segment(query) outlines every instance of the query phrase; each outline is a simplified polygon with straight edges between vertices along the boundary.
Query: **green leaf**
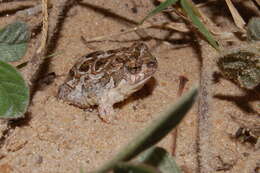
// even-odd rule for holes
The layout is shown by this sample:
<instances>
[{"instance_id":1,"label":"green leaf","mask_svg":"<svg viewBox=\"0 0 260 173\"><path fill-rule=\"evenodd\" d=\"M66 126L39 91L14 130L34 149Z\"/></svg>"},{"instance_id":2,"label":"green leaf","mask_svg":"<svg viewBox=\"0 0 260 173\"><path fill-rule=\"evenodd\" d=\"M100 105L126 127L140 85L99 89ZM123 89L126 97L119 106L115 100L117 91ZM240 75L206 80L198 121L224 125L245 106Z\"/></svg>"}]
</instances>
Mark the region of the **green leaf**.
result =
<instances>
[{"instance_id":1,"label":"green leaf","mask_svg":"<svg viewBox=\"0 0 260 173\"><path fill-rule=\"evenodd\" d=\"M27 108L29 101L29 89L26 84L20 73L13 67L10 65L0 60L0 118L4 118L9 119L22 117L24 114Z\"/></svg>"},{"instance_id":2,"label":"green leaf","mask_svg":"<svg viewBox=\"0 0 260 173\"><path fill-rule=\"evenodd\" d=\"M195 26L197 27L199 31L208 41L214 48L218 50L219 48L217 41L215 41L215 40L211 34L200 20L196 15L196 11L195 7L186 0L180 0L181 4L181 6L190 18Z\"/></svg>"},{"instance_id":3,"label":"green leaf","mask_svg":"<svg viewBox=\"0 0 260 173\"><path fill-rule=\"evenodd\" d=\"M124 162L120 162L115 166L114 171L114 173L160 173L159 171L152 167L148 165L142 164L129 163L128 161L128 163Z\"/></svg>"},{"instance_id":4,"label":"green leaf","mask_svg":"<svg viewBox=\"0 0 260 173\"><path fill-rule=\"evenodd\" d=\"M4 43L0 43L0 60L7 62L14 61L15 61L21 58L26 52L27 48L27 44L22 43L18 44L14 44L14 45Z\"/></svg>"},{"instance_id":5,"label":"green leaf","mask_svg":"<svg viewBox=\"0 0 260 173\"><path fill-rule=\"evenodd\" d=\"M0 60L7 62L11 61L15 61L21 58L26 53L27 47L27 43L30 37L30 33L28 29L28 27L26 23L17 21L17 22L7 25L6 27L0 30Z\"/></svg>"},{"instance_id":6,"label":"green leaf","mask_svg":"<svg viewBox=\"0 0 260 173\"><path fill-rule=\"evenodd\" d=\"M167 0L163 2L148 14L140 23L141 24L147 19L152 16L162 11L166 8L169 7L169 6L174 4L180 0Z\"/></svg>"},{"instance_id":7,"label":"green leaf","mask_svg":"<svg viewBox=\"0 0 260 173\"><path fill-rule=\"evenodd\" d=\"M120 161L127 161L131 159L143 151L154 145L167 135L171 130L177 126L184 117L185 115L192 106L195 100L198 91L197 87L196 87L192 89L179 100L176 104L172 106L167 110L157 119L152 122L152 124L146 128L133 140L127 145L116 155L114 159L111 160L97 171L94 172L98 173L104 173L111 169Z\"/></svg>"},{"instance_id":8,"label":"green leaf","mask_svg":"<svg viewBox=\"0 0 260 173\"><path fill-rule=\"evenodd\" d=\"M160 147L153 147L145 151L138 156L136 160L138 161L146 164L157 168L158 169L163 173L181 173L180 169L176 163L173 157L164 149Z\"/></svg>"},{"instance_id":9,"label":"green leaf","mask_svg":"<svg viewBox=\"0 0 260 173\"><path fill-rule=\"evenodd\" d=\"M251 90L257 89L258 86L260 86L260 50L257 48L253 46L248 46L247 48L243 48L234 50L225 54L218 58L217 64L223 76L227 79L231 80L239 86L246 89Z\"/></svg>"},{"instance_id":10,"label":"green leaf","mask_svg":"<svg viewBox=\"0 0 260 173\"><path fill-rule=\"evenodd\" d=\"M250 41L254 40L255 41L260 41L260 17L255 17L251 18L248 24L247 29L247 36Z\"/></svg>"}]
</instances>

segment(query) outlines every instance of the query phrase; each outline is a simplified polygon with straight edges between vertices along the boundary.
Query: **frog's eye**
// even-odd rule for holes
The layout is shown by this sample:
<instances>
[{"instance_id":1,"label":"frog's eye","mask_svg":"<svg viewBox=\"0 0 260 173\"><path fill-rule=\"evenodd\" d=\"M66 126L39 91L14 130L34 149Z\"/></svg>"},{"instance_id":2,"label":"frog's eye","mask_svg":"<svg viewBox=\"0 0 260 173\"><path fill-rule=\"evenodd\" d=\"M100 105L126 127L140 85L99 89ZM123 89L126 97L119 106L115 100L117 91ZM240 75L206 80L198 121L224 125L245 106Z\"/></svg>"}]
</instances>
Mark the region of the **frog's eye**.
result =
<instances>
[{"instance_id":1,"label":"frog's eye","mask_svg":"<svg viewBox=\"0 0 260 173\"><path fill-rule=\"evenodd\" d=\"M85 62L82 64L81 65L79 68L79 71L84 72L88 72L90 68L89 63L87 60L86 62Z\"/></svg>"},{"instance_id":2,"label":"frog's eye","mask_svg":"<svg viewBox=\"0 0 260 173\"><path fill-rule=\"evenodd\" d=\"M154 68L158 65L157 64L155 61L151 61L147 63L147 67L150 68Z\"/></svg>"},{"instance_id":3,"label":"frog's eye","mask_svg":"<svg viewBox=\"0 0 260 173\"><path fill-rule=\"evenodd\" d=\"M141 70L141 66L135 66L133 67L129 67L127 68L130 73L132 74L136 74L140 72Z\"/></svg>"}]
</instances>

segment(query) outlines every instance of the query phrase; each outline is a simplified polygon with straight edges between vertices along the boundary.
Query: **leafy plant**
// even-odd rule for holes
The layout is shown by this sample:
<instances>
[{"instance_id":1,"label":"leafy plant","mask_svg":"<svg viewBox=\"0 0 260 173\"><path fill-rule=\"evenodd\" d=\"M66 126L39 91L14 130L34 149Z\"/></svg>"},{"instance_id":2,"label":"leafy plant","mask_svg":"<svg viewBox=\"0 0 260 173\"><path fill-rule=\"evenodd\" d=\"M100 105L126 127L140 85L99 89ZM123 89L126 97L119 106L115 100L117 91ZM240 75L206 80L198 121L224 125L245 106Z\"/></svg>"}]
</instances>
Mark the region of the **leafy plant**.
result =
<instances>
[{"instance_id":1,"label":"leafy plant","mask_svg":"<svg viewBox=\"0 0 260 173\"><path fill-rule=\"evenodd\" d=\"M197 93L197 88L198 87L194 88L181 98L178 103L172 106L154 121L153 121L151 125L146 128L132 141L117 154L114 159L111 160L106 164L94 173L105 173L110 170L117 167L118 163L122 169L122 162L128 161L132 159L142 152L156 144L158 142L168 134L171 130L177 126L194 103ZM133 167L133 165L128 165L128 166L124 164L124 168L128 167L129 169ZM150 169L153 170L155 169Z\"/></svg>"},{"instance_id":2,"label":"leafy plant","mask_svg":"<svg viewBox=\"0 0 260 173\"><path fill-rule=\"evenodd\" d=\"M27 43L30 37L30 34L28 30L28 26L23 22L18 22L20 21L13 23L8 25L2 29L0 31L0 60L7 62L19 60L26 52L27 48Z\"/></svg>"},{"instance_id":3,"label":"leafy plant","mask_svg":"<svg viewBox=\"0 0 260 173\"><path fill-rule=\"evenodd\" d=\"M207 40L214 48L218 50L219 48L217 41L213 38L212 34L211 34L200 20L200 19L198 16L198 11L195 6L192 5L189 1L190 0L166 0L163 2L148 14L141 22L142 23L148 18L158 13L163 11L166 8L179 2L181 7L186 14L191 20L196 27L197 27L199 31Z\"/></svg>"},{"instance_id":4,"label":"leafy plant","mask_svg":"<svg viewBox=\"0 0 260 173\"><path fill-rule=\"evenodd\" d=\"M24 112L25 112L28 105L29 99L29 91L28 87L23 79L21 75L15 68L8 64L0 60L0 118L17 118L23 116Z\"/></svg>"},{"instance_id":5,"label":"leafy plant","mask_svg":"<svg viewBox=\"0 0 260 173\"><path fill-rule=\"evenodd\" d=\"M123 162L119 162L114 169L114 173L161 173L153 167L152 167L148 165L139 163L140 164L133 163Z\"/></svg>"},{"instance_id":6,"label":"leafy plant","mask_svg":"<svg viewBox=\"0 0 260 173\"><path fill-rule=\"evenodd\" d=\"M4 118L9 119L22 117L26 111L29 101L29 89L21 74L12 66L6 63L6 62L10 61L14 61L19 59L25 54L27 47L27 41L29 40L30 34L28 28L26 24L22 22L16 22L6 26L6 27L0 30L0 118Z\"/></svg>"},{"instance_id":7,"label":"leafy plant","mask_svg":"<svg viewBox=\"0 0 260 173\"><path fill-rule=\"evenodd\" d=\"M250 44L249 46L233 49L235 50L229 50L223 53L218 59L217 64L222 74L225 78L230 80L242 88L250 90L257 90L257 87L260 86L260 53L259 44ZM250 20L247 26L247 37L249 42L253 43L260 40L260 18L254 17L250 19Z\"/></svg>"},{"instance_id":8,"label":"leafy plant","mask_svg":"<svg viewBox=\"0 0 260 173\"><path fill-rule=\"evenodd\" d=\"M252 18L251 18L247 26L247 36L250 41L254 40L255 41L260 41L260 17L254 17Z\"/></svg>"},{"instance_id":9,"label":"leafy plant","mask_svg":"<svg viewBox=\"0 0 260 173\"><path fill-rule=\"evenodd\" d=\"M151 165L157 168L163 173L180 173L180 169L176 163L173 157L164 149L160 147L152 147L150 148L139 155L136 160L144 164Z\"/></svg>"}]
</instances>

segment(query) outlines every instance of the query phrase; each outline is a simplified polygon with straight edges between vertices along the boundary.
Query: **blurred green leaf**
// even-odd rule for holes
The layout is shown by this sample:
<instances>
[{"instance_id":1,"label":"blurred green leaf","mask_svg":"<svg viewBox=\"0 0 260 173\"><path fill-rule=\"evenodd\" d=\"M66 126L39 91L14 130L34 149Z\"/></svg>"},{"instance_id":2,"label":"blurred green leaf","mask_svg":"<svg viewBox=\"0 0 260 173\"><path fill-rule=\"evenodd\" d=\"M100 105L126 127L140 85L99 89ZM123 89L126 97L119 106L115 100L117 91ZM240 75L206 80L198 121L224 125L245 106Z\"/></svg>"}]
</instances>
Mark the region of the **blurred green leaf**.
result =
<instances>
[{"instance_id":1,"label":"blurred green leaf","mask_svg":"<svg viewBox=\"0 0 260 173\"><path fill-rule=\"evenodd\" d=\"M255 41L260 41L260 17L252 17L249 22L247 26L247 36L250 41L254 40Z\"/></svg>"},{"instance_id":2,"label":"blurred green leaf","mask_svg":"<svg viewBox=\"0 0 260 173\"><path fill-rule=\"evenodd\" d=\"M198 29L200 33L204 36L213 47L218 50L219 48L217 41L216 42L212 35L207 29L204 25L200 20L198 16L196 16L196 12L197 10L189 1L185 0L180 0L181 4L181 6L183 9L187 14L189 16L193 23Z\"/></svg>"},{"instance_id":3,"label":"blurred green leaf","mask_svg":"<svg viewBox=\"0 0 260 173\"><path fill-rule=\"evenodd\" d=\"M143 164L139 164L127 162L120 162L115 166L114 171L114 173L160 173L159 171L152 167L148 165Z\"/></svg>"},{"instance_id":4,"label":"blurred green leaf","mask_svg":"<svg viewBox=\"0 0 260 173\"><path fill-rule=\"evenodd\" d=\"M173 157L164 149L160 147L153 147L145 151L138 156L136 160L145 164L150 165L158 169L163 173L181 173L180 169L176 163Z\"/></svg>"},{"instance_id":5,"label":"blurred green leaf","mask_svg":"<svg viewBox=\"0 0 260 173\"><path fill-rule=\"evenodd\" d=\"M174 4L180 0L167 0L163 2L148 14L140 23L141 24L147 19L152 16L162 11L169 6Z\"/></svg>"},{"instance_id":6,"label":"blurred green leaf","mask_svg":"<svg viewBox=\"0 0 260 173\"><path fill-rule=\"evenodd\" d=\"M7 62L11 61L15 61L21 58L26 53L27 47L27 43L30 37L30 33L28 29L28 27L26 23L17 21L17 22L7 25L6 27L0 30L0 60Z\"/></svg>"},{"instance_id":7,"label":"blurred green leaf","mask_svg":"<svg viewBox=\"0 0 260 173\"><path fill-rule=\"evenodd\" d=\"M242 48L234 50L233 50L218 58L217 64L223 77L232 81L239 86L248 90L257 90L258 86L260 86L260 49L254 46L249 46L246 48Z\"/></svg>"},{"instance_id":8,"label":"blurred green leaf","mask_svg":"<svg viewBox=\"0 0 260 173\"><path fill-rule=\"evenodd\" d=\"M4 118L9 119L22 117L24 114L27 108L29 101L29 89L26 84L20 73L13 67L10 65L0 60L0 118Z\"/></svg>"},{"instance_id":9,"label":"blurred green leaf","mask_svg":"<svg viewBox=\"0 0 260 173\"><path fill-rule=\"evenodd\" d=\"M176 127L184 117L185 115L192 106L194 102L197 95L197 87L196 87L192 89L179 100L176 104L172 106L163 113L162 114L159 118L153 121L151 125L146 128L133 140L127 145L116 155L114 159L111 160L97 171L94 172L98 173L104 173L111 169L120 161L127 161L131 159L143 151L147 149L152 146L158 142L169 133L172 129Z\"/></svg>"}]
</instances>

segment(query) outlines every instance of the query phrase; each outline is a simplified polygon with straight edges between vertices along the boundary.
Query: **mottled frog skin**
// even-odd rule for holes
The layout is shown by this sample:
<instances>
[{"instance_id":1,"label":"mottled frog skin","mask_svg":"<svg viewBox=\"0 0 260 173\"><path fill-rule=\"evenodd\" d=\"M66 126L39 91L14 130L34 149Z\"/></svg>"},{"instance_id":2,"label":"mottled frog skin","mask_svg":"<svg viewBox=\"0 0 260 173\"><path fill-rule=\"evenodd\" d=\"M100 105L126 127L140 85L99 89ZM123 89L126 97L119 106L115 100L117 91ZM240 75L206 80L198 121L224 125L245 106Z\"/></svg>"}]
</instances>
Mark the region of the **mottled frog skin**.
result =
<instances>
[{"instance_id":1,"label":"mottled frog skin","mask_svg":"<svg viewBox=\"0 0 260 173\"><path fill-rule=\"evenodd\" d=\"M58 94L58 97L68 103L81 108L88 108L97 104L99 114L101 118L106 120L108 116L113 115L114 113L113 105L118 102L122 101L141 88L142 88L146 81L151 78L157 69L157 60L149 51L147 46L143 43L135 43L129 47L125 47L113 50L103 51L98 51L91 53L79 58L79 59L72 68L65 83L60 86Z\"/></svg>"}]
</instances>

